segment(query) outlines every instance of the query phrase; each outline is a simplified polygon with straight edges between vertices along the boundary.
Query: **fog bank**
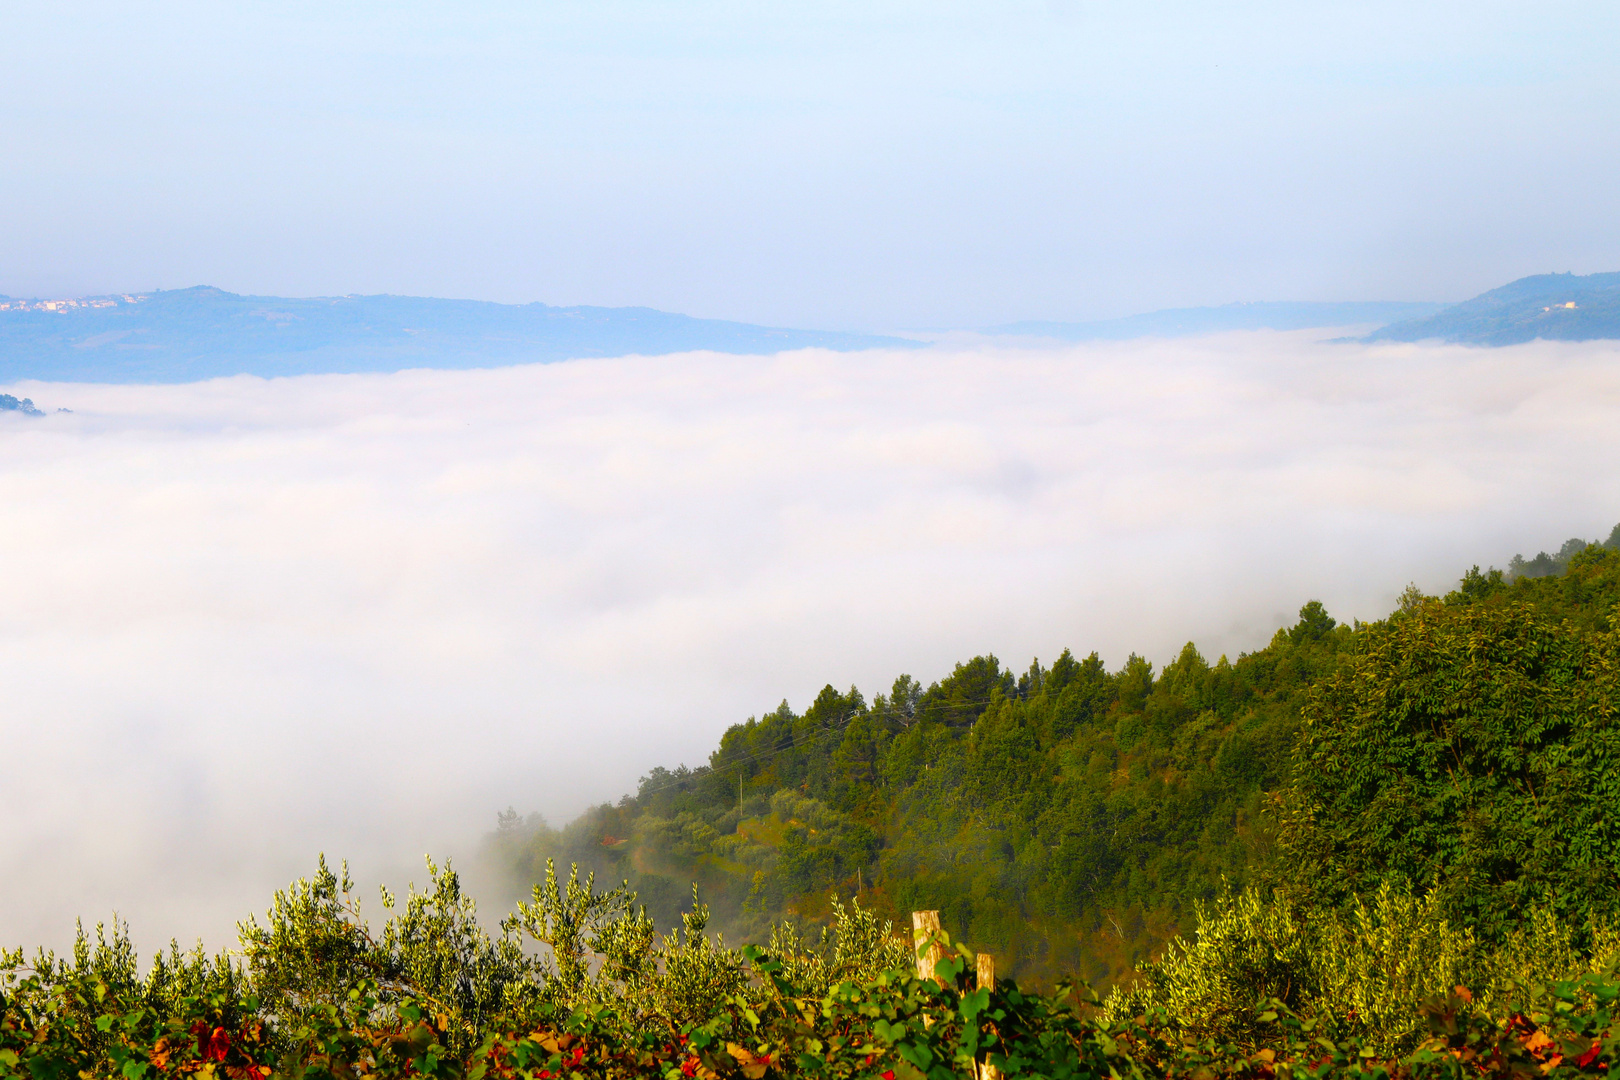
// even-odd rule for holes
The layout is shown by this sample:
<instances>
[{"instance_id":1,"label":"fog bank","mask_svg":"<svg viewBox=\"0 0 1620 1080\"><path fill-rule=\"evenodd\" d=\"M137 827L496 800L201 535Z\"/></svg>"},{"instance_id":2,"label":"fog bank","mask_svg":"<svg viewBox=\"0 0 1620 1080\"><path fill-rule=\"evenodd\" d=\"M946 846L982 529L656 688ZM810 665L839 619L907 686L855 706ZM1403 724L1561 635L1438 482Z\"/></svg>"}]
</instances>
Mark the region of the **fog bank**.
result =
<instances>
[{"instance_id":1,"label":"fog bank","mask_svg":"<svg viewBox=\"0 0 1620 1080\"><path fill-rule=\"evenodd\" d=\"M72 414L0 417L0 683L5 689L0 766L0 945L66 942L74 919L124 914L147 949L172 935L224 945L241 918L324 851L372 875L402 876L427 851L467 851L507 804L563 821L589 802L616 798L652 765L700 761L726 726L787 700L800 709L826 681L878 693L903 671L928 682L983 651L1015 666L1097 648L1113 669L1133 650L1161 664L1191 637L1209 657L1258 647L1312 597L1342 620L1384 616L1407 581L1441 592L1465 569L1608 531L1620 517L1620 348L1613 343L1502 348L1329 345L1309 330L1027 349L964 345L926 351L630 358L482 371L230 380L159 387L25 383L9 391Z\"/></svg>"}]
</instances>

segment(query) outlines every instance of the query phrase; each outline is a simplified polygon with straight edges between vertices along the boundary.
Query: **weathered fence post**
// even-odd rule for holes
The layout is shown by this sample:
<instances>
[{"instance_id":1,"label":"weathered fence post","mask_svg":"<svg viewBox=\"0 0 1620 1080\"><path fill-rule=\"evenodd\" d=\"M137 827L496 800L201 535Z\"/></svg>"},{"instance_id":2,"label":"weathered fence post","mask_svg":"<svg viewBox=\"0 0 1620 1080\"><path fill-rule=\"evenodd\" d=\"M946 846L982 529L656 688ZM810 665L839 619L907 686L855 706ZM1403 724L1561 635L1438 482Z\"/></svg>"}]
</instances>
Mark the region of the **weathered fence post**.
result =
<instances>
[{"instance_id":1,"label":"weathered fence post","mask_svg":"<svg viewBox=\"0 0 1620 1080\"><path fill-rule=\"evenodd\" d=\"M977 987L994 993L996 982L994 960L992 955L980 951L977 955ZM979 1080L1000 1080L1001 1076L1000 1069L986 1062L979 1065Z\"/></svg>"},{"instance_id":2,"label":"weathered fence post","mask_svg":"<svg viewBox=\"0 0 1620 1080\"><path fill-rule=\"evenodd\" d=\"M938 910L930 911L916 911L912 913L914 949L917 953L916 967L919 979L936 979L935 966L943 957L943 950L938 941L941 924ZM996 979L993 955L981 952L977 954L977 987L994 992ZM976 1065L977 1080L1003 1080L1000 1070L986 1062ZM931 1019L925 1018L925 1026L931 1026ZM927 941L927 949L921 947Z\"/></svg>"},{"instance_id":3,"label":"weathered fence post","mask_svg":"<svg viewBox=\"0 0 1620 1080\"><path fill-rule=\"evenodd\" d=\"M937 936L941 929L939 911L913 911L912 916L914 935L914 950L917 950L916 968L919 979L936 979L934 967L943 957L943 951L937 940ZM920 948L926 940L929 944L926 949Z\"/></svg>"}]
</instances>

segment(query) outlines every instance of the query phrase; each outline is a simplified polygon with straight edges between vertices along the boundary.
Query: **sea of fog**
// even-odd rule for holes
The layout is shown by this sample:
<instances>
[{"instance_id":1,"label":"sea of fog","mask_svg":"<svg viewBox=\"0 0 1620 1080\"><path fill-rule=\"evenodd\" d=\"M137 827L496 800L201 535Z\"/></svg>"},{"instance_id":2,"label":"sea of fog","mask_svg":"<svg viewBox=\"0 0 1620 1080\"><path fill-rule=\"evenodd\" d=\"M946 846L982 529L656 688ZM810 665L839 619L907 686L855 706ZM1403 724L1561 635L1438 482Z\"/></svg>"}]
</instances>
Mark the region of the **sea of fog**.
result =
<instances>
[{"instance_id":1,"label":"sea of fog","mask_svg":"<svg viewBox=\"0 0 1620 1080\"><path fill-rule=\"evenodd\" d=\"M878 694L901 672L932 682L959 660L990 651L1014 667L1095 648L1113 668L1134 651L1162 664L1192 638L1209 658L1258 648L1310 598L1342 620L1381 618L1407 583L1444 592L1465 568L1608 532L1620 514L1620 345L1542 343L1502 349L1328 344L1309 331L1020 349L975 342L920 351L608 359L468 372L226 379L182 386L19 385L49 416L0 415L0 816L0 945L65 944L76 918L127 917L139 942L232 941L235 923L323 853L352 860L363 879L420 880L423 852L468 855L507 805L561 822L590 802L615 799L653 765L700 762L725 727L787 701L801 710L825 682Z\"/></svg>"}]
</instances>

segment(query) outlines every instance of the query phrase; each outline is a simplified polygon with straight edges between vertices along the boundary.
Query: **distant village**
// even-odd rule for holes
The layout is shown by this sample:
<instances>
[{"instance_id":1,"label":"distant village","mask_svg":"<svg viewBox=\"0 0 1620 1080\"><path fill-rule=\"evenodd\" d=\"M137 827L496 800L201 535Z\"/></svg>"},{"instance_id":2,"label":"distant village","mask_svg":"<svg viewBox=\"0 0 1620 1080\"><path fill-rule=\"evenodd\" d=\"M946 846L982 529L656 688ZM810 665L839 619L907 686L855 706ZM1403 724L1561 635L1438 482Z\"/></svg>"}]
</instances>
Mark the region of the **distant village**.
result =
<instances>
[{"instance_id":1,"label":"distant village","mask_svg":"<svg viewBox=\"0 0 1620 1080\"><path fill-rule=\"evenodd\" d=\"M126 304L135 304L147 298L145 296L122 294L117 296L92 297L72 299L42 300L31 300L0 298L0 311L46 311L64 313L77 309L111 308Z\"/></svg>"}]
</instances>

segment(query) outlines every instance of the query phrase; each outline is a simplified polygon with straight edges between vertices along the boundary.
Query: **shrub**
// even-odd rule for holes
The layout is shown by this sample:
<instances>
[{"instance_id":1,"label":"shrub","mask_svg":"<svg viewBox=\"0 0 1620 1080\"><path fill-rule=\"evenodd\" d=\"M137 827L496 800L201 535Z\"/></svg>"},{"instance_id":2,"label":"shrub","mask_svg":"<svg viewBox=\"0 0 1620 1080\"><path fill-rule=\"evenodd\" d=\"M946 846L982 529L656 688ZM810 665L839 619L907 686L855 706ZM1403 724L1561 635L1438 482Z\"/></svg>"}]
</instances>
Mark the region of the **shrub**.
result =
<instances>
[{"instance_id":1,"label":"shrub","mask_svg":"<svg viewBox=\"0 0 1620 1080\"><path fill-rule=\"evenodd\" d=\"M1538 908L1500 941L1483 945L1468 928L1448 922L1440 895L1417 896L1387 883L1368 898L1356 898L1341 908L1314 908L1251 887L1196 907L1197 929L1191 941L1177 937L1134 983L1115 992L1104 1004L1104 1016L1115 1023L1160 1009L1177 1027L1200 1036L1256 1045L1263 1037L1262 1016L1276 1001L1337 1038L1351 1038L1380 1056L1410 1051L1428 1034L1421 1005L1462 985L1485 1010L1508 1011L1528 988L1603 970L1620 946L1620 931L1607 925L1567 926L1548 908Z\"/></svg>"}]
</instances>

